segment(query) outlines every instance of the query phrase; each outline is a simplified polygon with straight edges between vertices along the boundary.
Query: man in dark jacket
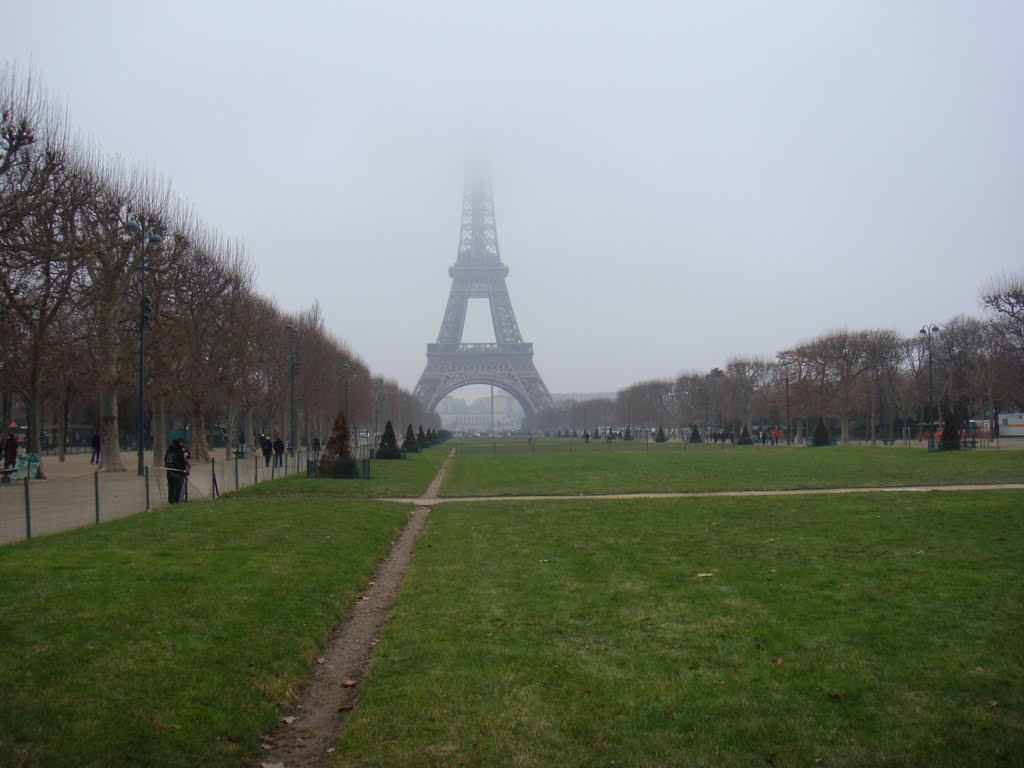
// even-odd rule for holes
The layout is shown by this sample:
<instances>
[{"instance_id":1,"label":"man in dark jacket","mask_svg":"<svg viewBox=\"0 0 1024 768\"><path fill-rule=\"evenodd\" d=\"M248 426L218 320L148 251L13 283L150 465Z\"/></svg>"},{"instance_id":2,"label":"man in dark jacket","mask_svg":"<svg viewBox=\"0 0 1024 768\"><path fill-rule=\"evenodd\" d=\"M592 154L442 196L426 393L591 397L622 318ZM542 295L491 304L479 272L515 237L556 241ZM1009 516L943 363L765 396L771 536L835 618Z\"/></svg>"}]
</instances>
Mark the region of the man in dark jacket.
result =
<instances>
[{"instance_id":1,"label":"man in dark jacket","mask_svg":"<svg viewBox=\"0 0 1024 768\"><path fill-rule=\"evenodd\" d=\"M177 437L165 452L164 463L167 476L168 498L170 504L175 504L181 501L183 492L190 469L190 453L184 444L183 439Z\"/></svg>"},{"instance_id":2,"label":"man in dark jacket","mask_svg":"<svg viewBox=\"0 0 1024 768\"><path fill-rule=\"evenodd\" d=\"M275 466L279 467L283 466L283 458L285 447L284 443L280 436L277 436L273 443L273 447L275 455Z\"/></svg>"},{"instance_id":3,"label":"man in dark jacket","mask_svg":"<svg viewBox=\"0 0 1024 768\"><path fill-rule=\"evenodd\" d=\"M4 469L16 466L18 453L18 441L15 433L10 432L4 443Z\"/></svg>"}]
</instances>

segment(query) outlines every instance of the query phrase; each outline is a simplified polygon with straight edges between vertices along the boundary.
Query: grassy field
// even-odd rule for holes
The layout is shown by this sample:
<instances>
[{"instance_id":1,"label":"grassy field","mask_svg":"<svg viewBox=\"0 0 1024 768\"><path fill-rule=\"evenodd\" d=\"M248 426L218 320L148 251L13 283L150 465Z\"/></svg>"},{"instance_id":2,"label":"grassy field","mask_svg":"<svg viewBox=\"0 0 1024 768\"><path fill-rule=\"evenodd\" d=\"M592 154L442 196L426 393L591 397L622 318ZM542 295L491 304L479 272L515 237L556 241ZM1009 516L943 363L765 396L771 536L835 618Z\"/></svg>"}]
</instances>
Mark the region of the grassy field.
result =
<instances>
[{"instance_id":1,"label":"grassy field","mask_svg":"<svg viewBox=\"0 0 1024 768\"><path fill-rule=\"evenodd\" d=\"M964 493L609 501L469 502L435 507L337 755L339 766L505 765L1011 765L1024 753L1024 494L1007 490ZM401 462L374 462L371 481L283 479L234 494L0 548L0 764L18 766L235 766L253 757L256 740L287 708L330 626L345 614L409 512L379 498L420 496L452 446L444 445ZM941 454L893 449L691 450L655 445L651 449L583 454L457 455L448 493L582 493L603 491L1020 480L1023 454Z\"/></svg>"},{"instance_id":2,"label":"grassy field","mask_svg":"<svg viewBox=\"0 0 1024 768\"><path fill-rule=\"evenodd\" d=\"M214 502L196 502L119 521L0 548L0 764L7 766L231 766L252 753L257 735L277 721L331 627L348 609L406 518L407 509L382 502L333 499L327 494L291 496L279 492L292 479L245 490Z\"/></svg>"},{"instance_id":3,"label":"grassy field","mask_svg":"<svg viewBox=\"0 0 1024 768\"><path fill-rule=\"evenodd\" d=\"M341 482L329 478L309 479L302 475L293 475L280 481L260 485L261 495L269 497L301 495L352 498L415 498L424 492L449 453L450 447L443 444L419 453L410 453L406 460L374 460L371 464L371 477L367 480L354 480Z\"/></svg>"},{"instance_id":4,"label":"grassy field","mask_svg":"<svg viewBox=\"0 0 1024 768\"><path fill-rule=\"evenodd\" d=\"M645 451L640 443L625 450L618 445L610 452L604 444L575 441L574 451L545 449L541 444L533 454L521 446L499 447L492 453L483 445L462 445L440 492L445 496L525 495L530 494L561 495L644 492L936 485L1024 481L1024 451L986 451L930 452L926 450L883 447L742 447L690 446L684 450L682 443L652 444Z\"/></svg>"},{"instance_id":5,"label":"grassy field","mask_svg":"<svg viewBox=\"0 0 1024 768\"><path fill-rule=\"evenodd\" d=\"M821 497L488 503L436 507L339 748L339 766L642 766L862 765L907 766L1019 765L1024 751L1024 643L1021 633L1024 610L1024 519L1018 492L978 492L967 494L875 494Z\"/></svg>"}]
</instances>

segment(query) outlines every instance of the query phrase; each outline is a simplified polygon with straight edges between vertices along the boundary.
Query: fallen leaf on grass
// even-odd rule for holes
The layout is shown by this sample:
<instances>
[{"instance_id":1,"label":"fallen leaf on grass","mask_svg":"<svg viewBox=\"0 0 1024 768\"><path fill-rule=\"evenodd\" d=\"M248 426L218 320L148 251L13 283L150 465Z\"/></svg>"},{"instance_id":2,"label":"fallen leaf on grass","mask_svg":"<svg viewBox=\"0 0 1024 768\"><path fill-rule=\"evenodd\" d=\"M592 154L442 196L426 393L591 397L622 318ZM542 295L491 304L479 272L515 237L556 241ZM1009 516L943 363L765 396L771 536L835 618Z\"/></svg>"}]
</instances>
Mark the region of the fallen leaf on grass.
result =
<instances>
[{"instance_id":1,"label":"fallen leaf on grass","mask_svg":"<svg viewBox=\"0 0 1024 768\"><path fill-rule=\"evenodd\" d=\"M991 700L989 704L990 708L998 708L1000 703L996 700Z\"/></svg>"},{"instance_id":2,"label":"fallen leaf on grass","mask_svg":"<svg viewBox=\"0 0 1024 768\"><path fill-rule=\"evenodd\" d=\"M543 564L549 563L551 561L548 559L542 559L538 561Z\"/></svg>"},{"instance_id":3,"label":"fallen leaf on grass","mask_svg":"<svg viewBox=\"0 0 1024 768\"><path fill-rule=\"evenodd\" d=\"M975 669L976 674L977 673L983 673L986 671L983 667L979 666Z\"/></svg>"},{"instance_id":4,"label":"fallen leaf on grass","mask_svg":"<svg viewBox=\"0 0 1024 768\"><path fill-rule=\"evenodd\" d=\"M296 717L294 716L286 716L281 719L281 722L285 724L291 724L295 721Z\"/></svg>"},{"instance_id":5,"label":"fallen leaf on grass","mask_svg":"<svg viewBox=\"0 0 1024 768\"><path fill-rule=\"evenodd\" d=\"M269 751L273 749L273 745L264 743L259 746L264 750Z\"/></svg>"},{"instance_id":6,"label":"fallen leaf on grass","mask_svg":"<svg viewBox=\"0 0 1024 768\"><path fill-rule=\"evenodd\" d=\"M715 574L711 572L707 572L709 573L698 573L695 577L699 579L712 578Z\"/></svg>"},{"instance_id":7,"label":"fallen leaf on grass","mask_svg":"<svg viewBox=\"0 0 1024 768\"><path fill-rule=\"evenodd\" d=\"M772 664L777 664L782 665L785 661L782 657L777 657L772 659Z\"/></svg>"},{"instance_id":8,"label":"fallen leaf on grass","mask_svg":"<svg viewBox=\"0 0 1024 768\"><path fill-rule=\"evenodd\" d=\"M352 688L357 685L357 681L350 679L344 681L341 683L342 687L348 688Z\"/></svg>"},{"instance_id":9,"label":"fallen leaf on grass","mask_svg":"<svg viewBox=\"0 0 1024 768\"><path fill-rule=\"evenodd\" d=\"M325 658L323 657L318 657L316 660L317 664L321 665L325 663Z\"/></svg>"}]
</instances>

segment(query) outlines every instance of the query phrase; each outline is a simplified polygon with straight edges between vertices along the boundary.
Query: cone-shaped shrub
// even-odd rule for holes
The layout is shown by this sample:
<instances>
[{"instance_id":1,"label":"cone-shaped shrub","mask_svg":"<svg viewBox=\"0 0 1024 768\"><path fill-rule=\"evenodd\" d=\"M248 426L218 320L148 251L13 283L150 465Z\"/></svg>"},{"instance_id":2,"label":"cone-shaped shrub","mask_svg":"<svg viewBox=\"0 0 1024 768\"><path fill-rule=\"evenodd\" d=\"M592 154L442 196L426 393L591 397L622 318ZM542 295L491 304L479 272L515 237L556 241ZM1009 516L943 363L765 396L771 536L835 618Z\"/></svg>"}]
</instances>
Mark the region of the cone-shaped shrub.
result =
<instances>
[{"instance_id":1,"label":"cone-shaped shrub","mask_svg":"<svg viewBox=\"0 0 1024 768\"><path fill-rule=\"evenodd\" d=\"M813 433L812 446L826 446L830 445L830 439L829 434L822 417L820 417Z\"/></svg>"},{"instance_id":2,"label":"cone-shaped shrub","mask_svg":"<svg viewBox=\"0 0 1024 768\"><path fill-rule=\"evenodd\" d=\"M696 424L693 424L689 438L689 443L701 443L702 439Z\"/></svg>"},{"instance_id":3,"label":"cone-shaped shrub","mask_svg":"<svg viewBox=\"0 0 1024 768\"><path fill-rule=\"evenodd\" d=\"M336 416L332 430L320 459L318 473L320 477L343 478L358 478L360 474L356 463L351 454L350 437L346 419L343 411L339 411Z\"/></svg>"},{"instance_id":4,"label":"cone-shaped shrub","mask_svg":"<svg viewBox=\"0 0 1024 768\"><path fill-rule=\"evenodd\" d=\"M633 440L633 436L630 427L627 427L623 439L627 441L629 441Z\"/></svg>"},{"instance_id":5,"label":"cone-shaped shrub","mask_svg":"<svg viewBox=\"0 0 1024 768\"><path fill-rule=\"evenodd\" d=\"M415 433L410 422L407 428L402 448L407 452L419 452L419 447Z\"/></svg>"},{"instance_id":6,"label":"cone-shaped shrub","mask_svg":"<svg viewBox=\"0 0 1024 768\"><path fill-rule=\"evenodd\" d=\"M389 460L402 458L401 450L399 449L393 426L390 420L388 420L377 451L376 452L376 458Z\"/></svg>"},{"instance_id":7,"label":"cone-shaped shrub","mask_svg":"<svg viewBox=\"0 0 1024 768\"><path fill-rule=\"evenodd\" d=\"M417 441L421 443L426 443L427 437L422 425L420 425L417 432Z\"/></svg>"},{"instance_id":8,"label":"cone-shaped shrub","mask_svg":"<svg viewBox=\"0 0 1024 768\"><path fill-rule=\"evenodd\" d=\"M667 439L665 434L661 425L659 425L656 432L655 438L655 442L659 443L666 442Z\"/></svg>"},{"instance_id":9,"label":"cone-shaped shrub","mask_svg":"<svg viewBox=\"0 0 1024 768\"><path fill-rule=\"evenodd\" d=\"M752 445L753 441L746 425L744 425L741 433L737 441L737 445Z\"/></svg>"},{"instance_id":10,"label":"cone-shaped shrub","mask_svg":"<svg viewBox=\"0 0 1024 768\"><path fill-rule=\"evenodd\" d=\"M944 423L942 435L940 442L940 450L944 451L953 450L960 450L959 421L953 411L950 411Z\"/></svg>"}]
</instances>

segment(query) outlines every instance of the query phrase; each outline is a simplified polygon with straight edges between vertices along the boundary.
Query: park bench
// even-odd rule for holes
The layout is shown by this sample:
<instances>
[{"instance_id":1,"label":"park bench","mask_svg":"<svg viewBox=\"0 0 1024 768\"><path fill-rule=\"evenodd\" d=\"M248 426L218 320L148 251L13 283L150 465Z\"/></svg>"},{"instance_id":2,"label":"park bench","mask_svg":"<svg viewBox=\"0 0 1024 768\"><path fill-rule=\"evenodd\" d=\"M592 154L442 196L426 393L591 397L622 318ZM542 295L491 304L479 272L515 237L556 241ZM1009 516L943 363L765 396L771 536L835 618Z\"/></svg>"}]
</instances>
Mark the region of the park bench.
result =
<instances>
[{"instance_id":1,"label":"park bench","mask_svg":"<svg viewBox=\"0 0 1024 768\"><path fill-rule=\"evenodd\" d=\"M0 483L9 483L12 481L12 477L18 472L18 467L10 467L8 468L0 469Z\"/></svg>"}]
</instances>

